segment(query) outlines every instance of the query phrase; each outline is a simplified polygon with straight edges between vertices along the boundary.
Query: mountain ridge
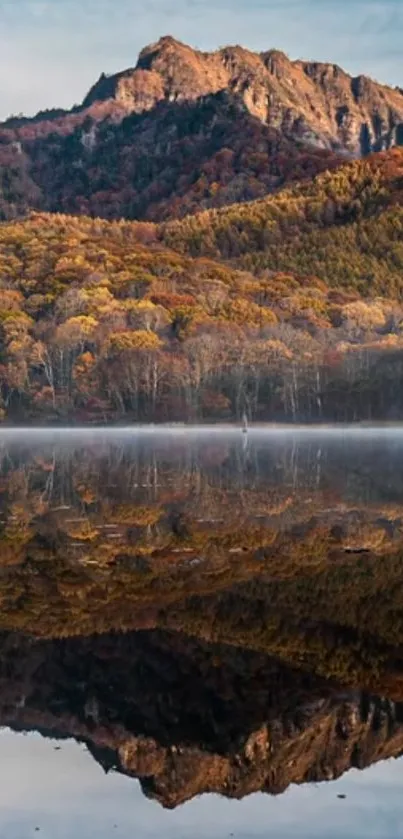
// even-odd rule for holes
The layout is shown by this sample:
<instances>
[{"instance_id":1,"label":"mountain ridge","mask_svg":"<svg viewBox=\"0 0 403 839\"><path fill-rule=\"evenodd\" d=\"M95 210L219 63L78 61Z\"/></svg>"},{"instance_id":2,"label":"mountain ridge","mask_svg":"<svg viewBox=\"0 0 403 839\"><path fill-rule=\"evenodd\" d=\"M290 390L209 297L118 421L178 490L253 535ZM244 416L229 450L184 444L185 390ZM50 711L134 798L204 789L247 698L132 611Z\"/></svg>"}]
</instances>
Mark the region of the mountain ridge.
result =
<instances>
[{"instance_id":1,"label":"mountain ridge","mask_svg":"<svg viewBox=\"0 0 403 839\"><path fill-rule=\"evenodd\" d=\"M140 112L164 99L171 101L195 99L227 89L240 94L250 113L262 121L285 132L297 132L304 141L325 148L347 149L353 155L389 147L397 142L397 123L402 123L403 97L400 89L381 84L364 75L351 76L337 64L302 60L292 60L282 51L275 49L257 53L238 45L225 47L211 52L204 52L194 49L170 36L164 36L159 41L144 48L135 67L110 76L102 75L83 100L82 108L110 99L131 112ZM366 111L368 106L374 111L372 120ZM360 125L353 125L359 117L363 118ZM335 101L332 108L331 96Z\"/></svg>"},{"instance_id":2,"label":"mountain ridge","mask_svg":"<svg viewBox=\"0 0 403 839\"><path fill-rule=\"evenodd\" d=\"M382 85L364 76L351 77L337 65L290 59L276 48L258 54L239 46L228 46L210 53L200 52L168 36L141 50L136 66L110 76L102 74L79 105L68 111L53 108L31 119L14 117L0 124L0 219L21 217L31 210L157 221L184 216L196 211L261 198L291 183L339 166L343 161L403 144L403 91Z\"/></svg>"}]
</instances>

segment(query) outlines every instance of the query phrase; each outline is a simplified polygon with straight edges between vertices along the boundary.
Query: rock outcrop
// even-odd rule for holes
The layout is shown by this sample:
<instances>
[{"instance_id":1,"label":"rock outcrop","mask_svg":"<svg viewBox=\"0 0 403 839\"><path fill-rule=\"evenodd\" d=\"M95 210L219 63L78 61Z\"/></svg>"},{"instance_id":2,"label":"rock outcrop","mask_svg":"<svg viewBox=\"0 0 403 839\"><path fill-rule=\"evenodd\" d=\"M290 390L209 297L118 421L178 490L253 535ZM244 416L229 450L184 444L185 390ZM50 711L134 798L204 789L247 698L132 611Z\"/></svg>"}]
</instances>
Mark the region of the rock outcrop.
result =
<instances>
[{"instance_id":1,"label":"rock outcrop","mask_svg":"<svg viewBox=\"0 0 403 839\"><path fill-rule=\"evenodd\" d=\"M84 109L101 102L113 104L127 113L141 113L154 107L161 101L176 102L193 101L225 90L240 97L252 116L287 135L320 148L341 150L356 156L387 148L400 143L403 138L403 96L400 90L381 85L364 76L352 77L335 64L291 60L283 53L274 49L258 54L238 46L230 46L212 53L199 52L169 36L141 51L136 67L110 77L102 76L83 101Z\"/></svg>"}]
</instances>

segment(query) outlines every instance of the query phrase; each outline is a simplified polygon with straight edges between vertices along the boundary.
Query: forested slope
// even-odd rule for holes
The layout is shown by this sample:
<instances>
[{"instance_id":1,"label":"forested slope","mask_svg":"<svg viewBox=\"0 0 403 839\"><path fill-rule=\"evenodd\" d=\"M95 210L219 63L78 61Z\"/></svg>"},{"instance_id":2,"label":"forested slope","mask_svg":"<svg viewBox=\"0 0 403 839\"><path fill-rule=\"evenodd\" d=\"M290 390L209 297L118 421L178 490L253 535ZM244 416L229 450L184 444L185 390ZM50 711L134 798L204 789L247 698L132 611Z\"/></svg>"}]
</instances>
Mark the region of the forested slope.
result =
<instances>
[{"instance_id":1,"label":"forested slope","mask_svg":"<svg viewBox=\"0 0 403 839\"><path fill-rule=\"evenodd\" d=\"M172 221L162 228L162 238L170 246L193 255L205 255L237 261L238 265L258 273L265 270L292 271L307 276L316 275L334 287L355 288L366 296L385 295L401 295L403 291L403 212L402 208L403 186L403 150L396 149L346 164L331 172L326 172L311 180L259 201L189 216L180 222Z\"/></svg>"},{"instance_id":2,"label":"forested slope","mask_svg":"<svg viewBox=\"0 0 403 839\"><path fill-rule=\"evenodd\" d=\"M17 217L33 208L104 217L159 220L183 216L187 213L260 197L294 181L312 177L317 173L340 164L341 156L326 149L308 147L283 135L276 129L262 123L247 111L239 97L223 92L196 102L161 103L150 112L126 115L116 123L111 118L99 120L92 116L78 122L76 116L69 122L63 121L59 133L49 124L50 134L36 136L42 124L24 125L17 129L0 129L0 214L3 219Z\"/></svg>"},{"instance_id":3,"label":"forested slope","mask_svg":"<svg viewBox=\"0 0 403 839\"><path fill-rule=\"evenodd\" d=\"M8 420L69 421L237 419L246 411L251 419L281 419L294 420L396 418L402 409L398 383L403 373L403 307L391 281L391 297L364 299L354 288L347 291L299 273L268 271L255 275L230 264L182 255L160 244L154 225L110 222L54 215L35 215L26 221L0 226L0 368L3 418Z\"/></svg>"}]
</instances>

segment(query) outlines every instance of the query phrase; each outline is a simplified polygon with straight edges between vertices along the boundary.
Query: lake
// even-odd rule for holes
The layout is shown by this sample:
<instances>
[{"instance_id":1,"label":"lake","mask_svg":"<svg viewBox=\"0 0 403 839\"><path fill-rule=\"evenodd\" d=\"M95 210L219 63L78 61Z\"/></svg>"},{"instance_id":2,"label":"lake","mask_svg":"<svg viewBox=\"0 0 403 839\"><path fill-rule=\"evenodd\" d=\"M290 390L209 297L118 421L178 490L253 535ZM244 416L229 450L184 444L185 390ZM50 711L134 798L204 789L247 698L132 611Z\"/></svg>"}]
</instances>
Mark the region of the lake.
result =
<instances>
[{"instance_id":1,"label":"lake","mask_svg":"<svg viewBox=\"0 0 403 839\"><path fill-rule=\"evenodd\" d=\"M258 837L281 839L402 837L403 805L401 794L403 742L403 428L253 428L248 431L220 428L178 428L2 430L0 439L0 835L12 839L38 835L47 839L86 839Z\"/></svg>"}]
</instances>

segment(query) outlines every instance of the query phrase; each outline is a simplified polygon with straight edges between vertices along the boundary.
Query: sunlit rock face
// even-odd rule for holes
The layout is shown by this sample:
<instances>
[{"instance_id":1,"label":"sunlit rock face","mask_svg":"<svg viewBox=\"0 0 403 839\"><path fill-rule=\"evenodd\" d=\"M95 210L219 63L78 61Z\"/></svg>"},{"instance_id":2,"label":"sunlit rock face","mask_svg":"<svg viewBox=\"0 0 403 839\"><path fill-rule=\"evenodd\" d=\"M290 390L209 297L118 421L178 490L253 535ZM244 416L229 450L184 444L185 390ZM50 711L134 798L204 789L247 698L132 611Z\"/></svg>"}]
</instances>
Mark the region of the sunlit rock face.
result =
<instances>
[{"instance_id":1,"label":"sunlit rock face","mask_svg":"<svg viewBox=\"0 0 403 839\"><path fill-rule=\"evenodd\" d=\"M211 53L200 52L170 37L165 37L141 51L136 67L110 77L101 76L84 100L83 106L87 108L101 102L116 103L126 111L139 113L150 109L163 100L171 102L196 100L226 90L240 96L249 112L259 120L309 143L330 148L337 146L356 155L393 146L396 142L396 132L403 119L403 97L401 91L383 86L364 76L353 78L335 64L291 60L282 52L274 49L258 54L238 46L226 47Z\"/></svg>"}]
</instances>

